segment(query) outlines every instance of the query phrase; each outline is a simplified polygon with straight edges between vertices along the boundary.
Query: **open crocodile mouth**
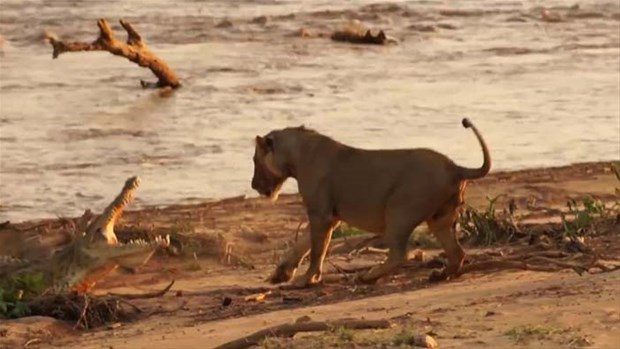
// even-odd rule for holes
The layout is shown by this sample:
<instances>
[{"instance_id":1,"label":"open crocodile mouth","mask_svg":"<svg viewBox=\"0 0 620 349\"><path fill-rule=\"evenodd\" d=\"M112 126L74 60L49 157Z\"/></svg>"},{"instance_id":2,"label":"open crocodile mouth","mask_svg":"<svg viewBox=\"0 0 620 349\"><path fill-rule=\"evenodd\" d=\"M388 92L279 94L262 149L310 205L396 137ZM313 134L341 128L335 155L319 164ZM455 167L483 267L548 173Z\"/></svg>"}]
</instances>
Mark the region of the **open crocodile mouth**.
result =
<instances>
[{"instance_id":1,"label":"open crocodile mouth","mask_svg":"<svg viewBox=\"0 0 620 349\"><path fill-rule=\"evenodd\" d=\"M170 235L166 234L165 236L159 235L155 236L153 240L148 240L139 238L135 239L131 239L124 243L122 242L118 242L118 247L128 246L132 245L137 246L151 246L155 245L158 247L166 248L170 246Z\"/></svg>"},{"instance_id":2,"label":"open crocodile mouth","mask_svg":"<svg viewBox=\"0 0 620 349\"><path fill-rule=\"evenodd\" d=\"M93 214L89 210L76 222L76 230L84 233L76 234L72 241L55 251L49 261L37 261L27 262L8 256L0 256L0 276L11 274L18 271L29 272L27 268L39 270L44 274L46 282L55 292L70 289L83 293L93 287L100 279L119 266L128 269L134 270L147 263L154 254L161 248L167 249L172 245L170 235L134 235L130 238L121 236L123 242L119 240L113 228L126 207L133 200L133 195L140 183L139 177L131 177L126 182L120 193L101 214L93 219Z\"/></svg>"}]
</instances>

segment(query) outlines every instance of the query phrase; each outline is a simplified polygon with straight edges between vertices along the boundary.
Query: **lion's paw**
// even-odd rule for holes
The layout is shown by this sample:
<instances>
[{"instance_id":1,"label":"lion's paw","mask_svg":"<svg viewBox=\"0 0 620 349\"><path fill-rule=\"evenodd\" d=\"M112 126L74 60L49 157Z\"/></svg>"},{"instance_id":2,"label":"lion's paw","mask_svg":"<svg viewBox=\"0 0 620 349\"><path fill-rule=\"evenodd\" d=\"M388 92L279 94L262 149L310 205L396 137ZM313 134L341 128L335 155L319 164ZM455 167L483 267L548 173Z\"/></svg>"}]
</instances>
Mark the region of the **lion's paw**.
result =
<instances>
[{"instance_id":1,"label":"lion's paw","mask_svg":"<svg viewBox=\"0 0 620 349\"><path fill-rule=\"evenodd\" d=\"M304 274L297 277L295 277L291 282L291 286L295 288L306 288L314 286L321 283L321 279L320 275L312 275Z\"/></svg>"},{"instance_id":2,"label":"lion's paw","mask_svg":"<svg viewBox=\"0 0 620 349\"><path fill-rule=\"evenodd\" d=\"M296 268L288 268L285 266L280 265L282 266L278 266L271 276L269 277L267 281L273 284L275 284L287 282L291 280L295 274Z\"/></svg>"}]
</instances>

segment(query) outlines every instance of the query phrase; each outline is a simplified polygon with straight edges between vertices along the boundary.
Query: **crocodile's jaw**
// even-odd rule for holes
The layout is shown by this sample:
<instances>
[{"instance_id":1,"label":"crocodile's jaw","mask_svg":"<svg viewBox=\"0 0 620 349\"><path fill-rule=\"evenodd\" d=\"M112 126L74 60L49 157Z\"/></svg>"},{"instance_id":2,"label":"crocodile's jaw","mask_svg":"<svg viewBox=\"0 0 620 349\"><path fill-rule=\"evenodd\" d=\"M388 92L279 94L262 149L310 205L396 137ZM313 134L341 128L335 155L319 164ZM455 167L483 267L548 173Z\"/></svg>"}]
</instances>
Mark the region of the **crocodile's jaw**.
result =
<instances>
[{"instance_id":1,"label":"crocodile's jaw","mask_svg":"<svg viewBox=\"0 0 620 349\"><path fill-rule=\"evenodd\" d=\"M170 239L169 235L164 236L166 237L158 236L152 241L148 241L141 239L132 240L125 244L118 244L113 247L112 256L105 254L99 258L109 259L121 266L128 269L134 269L143 266L152 256L158 248L165 248L170 246Z\"/></svg>"},{"instance_id":2,"label":"crocodile's jaw","mask_svg":"<svg viewBox=\"0 0 620 349\"><path fill-rule=\"evenodd\" d=\"M118 219L122 214L125 208L133 199L134 194L140 183L139 177L130 177L125 183L120 193L106 208L103 213L92 222L87 228L85 233L85 237L88 241L93 242L104 239L110 246L118 243L118 240L114 232L114 227Z\"/></svg>"},{"instance_id":3,"label":"crocodile's jaw","mask_svg":"<svg viewBox=\"0 0 620 349\"><path fill-rule=\"evenodd\" d=\"M119 266L127 268L137 268L145 264L160 247L168 247L170 242L169 237L158 237L153 241L149 242L142 240L135 240L125 244L109 245L104 242L93 243L81 246L75 255L75 260L69 264L69 269L63 273L61 278L55 282L56 289L64 289L68 288L83 293L87 292L100 280L114 270Z\"/></svg>"}]
</instances>

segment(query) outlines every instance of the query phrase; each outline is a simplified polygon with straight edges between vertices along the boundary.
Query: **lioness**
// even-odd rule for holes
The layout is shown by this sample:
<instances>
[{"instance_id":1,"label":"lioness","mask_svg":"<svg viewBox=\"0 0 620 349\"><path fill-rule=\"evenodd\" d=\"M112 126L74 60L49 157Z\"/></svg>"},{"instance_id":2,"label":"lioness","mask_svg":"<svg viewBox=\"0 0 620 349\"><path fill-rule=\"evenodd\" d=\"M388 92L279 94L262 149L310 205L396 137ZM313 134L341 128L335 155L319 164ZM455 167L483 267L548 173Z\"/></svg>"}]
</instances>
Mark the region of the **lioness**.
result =
<instances>
[{"instance_id":1,"label":"lioness","mask_svg":"<svg viewBox=\"0 0 620 349\"><path fill-rule=\"evenodd\" d=\"M273 283L290 281L304 256L310 251L310 265L305 275L298 276L292 283L301 288L320 282L322 266L333 229L342 221L364 230L383 235L390 250L386 261L370 270L359 278L364 282L373 282L401 265L406 260L408 239L414 228L425 221L444 248L448 259L447 267L434 278L445 278L459 273L465 254L456 237L455 227L467 180L480 178L488 174L491 164L488 148L476 127L466 118L461 121L463 126L473 130L482 148L484 161L480 168L465 168L457 165L447 157L431 149L367 150L347 146L304 126L271 131L263 137L256 135L252 188L262 195L277 199L278 193L285 180L290 177L297 179L300 194L306 207L310 225L310 239L303 239L284 256L269 280Z\"/></svg>"}]
</instances>

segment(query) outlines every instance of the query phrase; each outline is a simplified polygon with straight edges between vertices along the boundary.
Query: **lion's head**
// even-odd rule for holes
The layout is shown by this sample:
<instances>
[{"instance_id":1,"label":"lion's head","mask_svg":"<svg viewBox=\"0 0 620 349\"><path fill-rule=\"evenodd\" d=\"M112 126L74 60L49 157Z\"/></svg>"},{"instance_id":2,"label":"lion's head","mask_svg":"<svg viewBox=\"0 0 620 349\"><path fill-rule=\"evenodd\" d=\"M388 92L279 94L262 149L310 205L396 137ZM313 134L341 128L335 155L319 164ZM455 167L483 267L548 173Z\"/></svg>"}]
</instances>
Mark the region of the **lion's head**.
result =
<instances>
[{"instance_id":1,"label":"lion's head","mask_svg":"<svg viewBox=\"0 0 620 349\"><path fill-rule=\"evenodd\" d=\"M254 166L254 174L252 180L252 188L262 195L269 197L273 200L277 199L281 187L285 181L290 175L286 163L286 159L282 150L278 145L273 132L263 137L256 135L255 144L255 153L253 158Z\"/></svg>"}]
</instances>

